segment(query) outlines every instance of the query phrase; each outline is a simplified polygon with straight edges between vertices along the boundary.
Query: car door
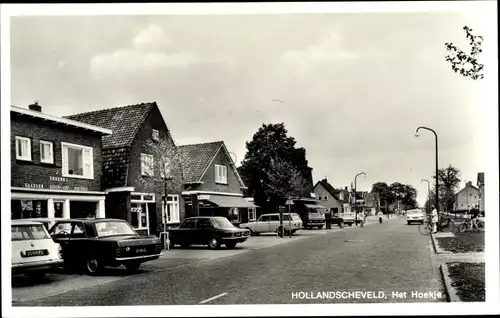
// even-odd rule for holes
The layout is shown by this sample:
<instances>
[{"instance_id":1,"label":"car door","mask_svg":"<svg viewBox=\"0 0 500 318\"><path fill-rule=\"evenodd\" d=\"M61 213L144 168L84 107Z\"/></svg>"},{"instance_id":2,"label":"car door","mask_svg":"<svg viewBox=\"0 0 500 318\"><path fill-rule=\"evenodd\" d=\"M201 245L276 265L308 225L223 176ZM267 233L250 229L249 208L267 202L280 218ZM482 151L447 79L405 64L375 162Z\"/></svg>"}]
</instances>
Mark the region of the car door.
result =
<instances>
[{"instance_id":1,"label":"car door","mask_svg":"<svg viewBox=\"0 0 500 318\"><path fill-rule=\"evenodd\" d=\"M206 218L201 218L197 220L196 227L196 243L199 244L206 244L214 234L215 228L211 222L210 219Z\"/></svg>"},{"instance_id":2,"label":"car door","mask_svg":"<svg viewBox=\"0 0 500 318\"><path fill-rule=\"evenodd\" d=\"M197 241L196 229L196 225L197 219L186 219L182 224L175 232L175 234L174 238L177 244L190 244L196 241Z\"/></svg>"},{"instance_id":3,"label":"car door","mask_svg":"<svg viewBox=\"0 0 500 318\"><path fill-rule=\"evenodd\" d=\"M268 228L267 232L276 232L280 225L280 219L279 215L270 215L270 218L268 224Z\"/></svg>"},{"instance_id":4,"label":"car door","mask_svg":"<svg viewBox=\"0 0 500 318\"><path fill-rule=\"evenodd\" d=\"M71 230L69 242L69 249L75 254L74 257L78 257L84 260L91 254L100 252L99 250L88 248L88 242L85 229L83 222L75 222L71 224Z\"/></svg>"},{"instance_id":5,"label":"car door","mask_svg":"<svg viewBox=\"0 0 500 318\"><path fill-rule=\"evenodd\" d=\"M268 232L269 228L269 224L268 224L270 217L269 215L261 215L259 219L257 221L255 225L255 232L260 233Z\"/></svg>"},{"instance_id":6,"label":"car door","mask_svg":"<svg viewBox=\"0 0 500 318\"><path fill-rule=\"evenodd\" d=\"M75 255L75 251L70 248L70 237L72 226L71 222L58 222L50 229L50 234L54 242L59 243L62 249L63 257L65 260L69 260L73 259Z\"/></svg>"}]
</instances>

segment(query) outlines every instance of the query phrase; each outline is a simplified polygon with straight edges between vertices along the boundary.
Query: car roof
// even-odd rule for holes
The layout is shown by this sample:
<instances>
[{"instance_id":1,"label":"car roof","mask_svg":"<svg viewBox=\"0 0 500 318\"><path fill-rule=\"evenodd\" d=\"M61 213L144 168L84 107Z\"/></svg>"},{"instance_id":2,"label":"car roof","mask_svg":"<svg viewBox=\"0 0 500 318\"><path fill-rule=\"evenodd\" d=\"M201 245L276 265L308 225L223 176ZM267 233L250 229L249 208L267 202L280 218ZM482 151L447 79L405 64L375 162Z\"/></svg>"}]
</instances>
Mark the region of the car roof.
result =
<instances>
[{"instance_id":1,"label":"car roof","mask_svg":"<svg viewBox=\"0 0 500 318\"><path fill-rule=\"evenodd\" d=\"M75 222L75 221L91 223L97 222L108 221L121 222L125 222L127 221L122 219L106 218L73 218L69 219L65 219L57 220L59 222Z\"/></svg>"},{"instance_id":2,"label":"car roof","mask_svg":"<svg viewBox=\"0 0 500 318\"><path fill-rule=\"evenodd\" d=\"M184 218L186 219L217 219L224 218L228 219L226 217L220 216L196 216L192 217Z\"/></svg>"},{"instance_id":3,"label":"car roof","mask_svg":"<svg viewBox=\"0 0 500 318\"><path fill-rule=\"evenodd\" d=\"M16 220L11 220L12 225L43 225L43 223L42 222L34 221L30 219L14 219Z\"/></svg>"},{"instance_id":4,"label":"car roof","mask_svg":"<svg viewBox=\"0 0 500 318\"><path fill-rule=\"evenodd\" d=\"M261 216L279 215L281 214L279 213L268 213L264 214L261 214ZM298 215L298 213L294 212L288 213L290 212L283 212L283 215L288 215L290 214L295 215L293 214Z\"/></svg>"}]
</instances>

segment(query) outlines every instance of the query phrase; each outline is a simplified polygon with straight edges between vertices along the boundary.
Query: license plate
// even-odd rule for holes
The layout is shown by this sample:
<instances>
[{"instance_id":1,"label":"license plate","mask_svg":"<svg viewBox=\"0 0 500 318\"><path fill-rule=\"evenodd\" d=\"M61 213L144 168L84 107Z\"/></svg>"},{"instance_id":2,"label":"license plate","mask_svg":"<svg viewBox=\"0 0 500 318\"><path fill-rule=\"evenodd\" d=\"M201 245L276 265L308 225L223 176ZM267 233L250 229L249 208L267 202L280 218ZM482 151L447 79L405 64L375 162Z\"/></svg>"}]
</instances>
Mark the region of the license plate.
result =
<instances>
[{"instance_id":1,"label":"license plate","mask_svg":"<svg viewBox=\"0 0 500 318\"><path fill-rule=\"evenodd\" d=\"M29 257L42 256L49 255L48 250L29 250L25 252L24 257Z\"/></svg>"},{"instance_id":2,"label":"license plate","mask_svg":"<svg viewBox=\"0 0 500 318\"><path fill-rule=\"evenodd\" d=\"M136 248L136 253L138 254L142 254L147 253L147 249L145 248L138 248L137 250Z\"/></svg>"}]
</instances>

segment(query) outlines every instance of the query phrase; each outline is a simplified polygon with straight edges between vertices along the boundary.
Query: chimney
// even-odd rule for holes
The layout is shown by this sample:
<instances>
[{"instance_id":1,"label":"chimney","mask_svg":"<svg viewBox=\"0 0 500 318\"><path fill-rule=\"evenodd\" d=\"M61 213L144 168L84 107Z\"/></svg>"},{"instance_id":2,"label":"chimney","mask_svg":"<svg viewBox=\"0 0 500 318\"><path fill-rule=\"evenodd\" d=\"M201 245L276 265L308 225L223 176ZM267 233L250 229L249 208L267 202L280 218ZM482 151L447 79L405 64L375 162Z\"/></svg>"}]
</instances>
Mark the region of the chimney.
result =
<instances>
[{"instance_id":1,"label":"chimney","mask_svg":"<svg viewBox=\"0 0 500 318\"><path fill-rule=\"evenodd\" d=\"M466 186L467 185L468 186L472 186L472 182L471 181L467 182Z\"/></svg>"},{"instance_id":2,"label":"chimney","mask_svg":"<svg viewBox=\"0 0 500 318\"><path fill-rule=\"evenodd\" d=\"M41 112L42 110L42 108L39 104L38 106L38 101L35 101L34 104L30 104L29 107L29 109L34 111Z\"/></svg>"}]
</instances>

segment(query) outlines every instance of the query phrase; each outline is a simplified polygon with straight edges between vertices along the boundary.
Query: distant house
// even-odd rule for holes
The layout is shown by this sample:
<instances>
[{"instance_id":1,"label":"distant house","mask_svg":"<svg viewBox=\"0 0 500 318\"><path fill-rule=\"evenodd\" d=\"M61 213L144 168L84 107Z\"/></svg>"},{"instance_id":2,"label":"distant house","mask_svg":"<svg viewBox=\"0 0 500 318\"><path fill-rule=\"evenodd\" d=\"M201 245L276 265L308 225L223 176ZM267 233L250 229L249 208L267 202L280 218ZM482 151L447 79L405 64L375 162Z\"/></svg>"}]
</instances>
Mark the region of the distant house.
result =
<instances>
[{"instance_id":1,"label":"distant house","mask_svg":"<svg viewBox=\"0 0 500 318\"><path fill-rule=\"evenodd\" d=\"M145 142L149 140L167 140L175 147L173 139L156 102L150 102L83 113L67 116L67 118L107 128L114 130L112 135L102 137L102 166L103 172L102 185L106 192L106 217L125 219L139 232L143 234L156 234L164 220L164 202L162 186L153 186L148 181L152 173L156 175L160 171L152 171L144 158L152 158L152 154L148 153ZM184 217L184 206L180 190L169 189L167 201L169 206L166 224L171 225L179 224Z\"/></svg>"},{"instance_id":2,"label":"distant house","mask_svg":"<svg viewBox=\"0 0 500 318\"><path fill-rule=\"evenodd\" d=\"M455 211L462 211L466 210L468 211L474 208L479 210L480 206L480 190L476 187L469 181L464 188L457 192L455 202Z\"/></svg>"},{"instance_id":3,"label":"distant house","mask_svg":"<svg viewBox=\"0 0 500 318\"><path fill-rule=\"evenodd\" d=\"M484 172L479 172L477 178L477 186L479 190L479 210L483 215L485 211L485 195L484 186L485 182L484 177Z\"/></svg>"},{"instance_id":4,"label":"distant house","mask_svg":"<svg viewBox=\"0 0 500 318\"><path fill-rule=\"evenodd\" d=\"M375 215L380 208L380 201L379 194L377 193L370 193L366 192L364 196L365 206L365 212L369 215Z\"/></svg>"},{"instance_id":5,"label":"distant house","mask_svg":"<svg viewBox=\"0 0 500 318\"><path fill-rule=\"evenodd\" d=\"M183 163L183 170L185 186L182 194L185 201L186 216L223 216L228 218L232 222L236 224L243 223L255 218L255 206L251 201L244 198L243 192L246 188L226 147L223 141L178 146Z\"/></svg>"},{"instance_id":6,"label":"distant house","mask_svg":"<svg viewBox=\"0 0 500 318\"><path fill-rule=\"evenodd\" d=\"M328 183L327 178L317 182L314 188L314 192L318 201L319 201L320 205L324 206L328 211L334 213L334 214L343 212L343 200L339 200L339 192L334 189L332 185Z\"/></svg>"}]
</instances>

